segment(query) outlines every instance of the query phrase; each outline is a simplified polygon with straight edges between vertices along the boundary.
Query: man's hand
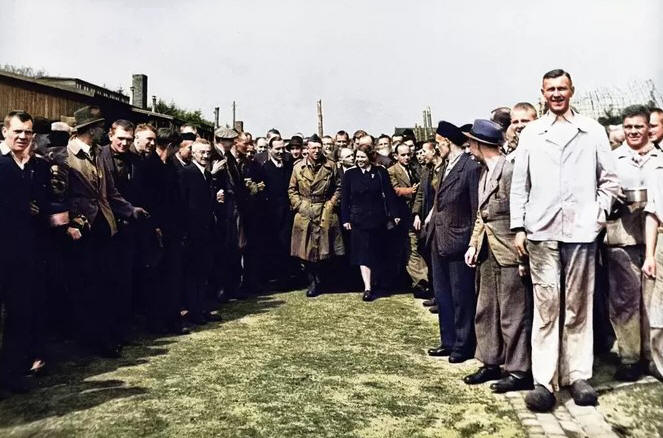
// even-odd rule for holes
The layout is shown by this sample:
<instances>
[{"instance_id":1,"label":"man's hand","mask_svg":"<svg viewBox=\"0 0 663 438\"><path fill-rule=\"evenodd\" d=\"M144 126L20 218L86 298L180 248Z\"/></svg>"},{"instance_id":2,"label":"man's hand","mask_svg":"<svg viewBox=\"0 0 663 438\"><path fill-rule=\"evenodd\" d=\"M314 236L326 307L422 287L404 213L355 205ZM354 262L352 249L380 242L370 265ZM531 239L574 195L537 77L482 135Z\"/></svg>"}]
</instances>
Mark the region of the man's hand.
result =
<instances>
[{"instance_id":1,"label":"man's hand","mask_svg":"<svg viewBox=\"0 0 663 438\"><path fill-rule=\"evenodd\" d=\"M135 219L145 218L149 217L149 213L144 209L140 207L134 207L134 209L132 213L132 217Z\"/></svg>"},{"instance_id":2,"label":"man's hand","mask_svg":"<svg viewBox=\"0 0 663 438\"><path fill-rule=\"evenodd\" d=\"M401 219L402 218L397 217L393 219L395 224L398 225L400 223Z\"/></svg>"},{"instance_id":3,"label":"man's hand","mask_svg":"<svg viewBox=\"0 0 663 438\"><path fill-rule=\"evenodd\" d=\"M222 159L224 160L215 161L212 166L211 172L209 172L213 175L224 169L226 165L227 161L227 159Z\"/></svg>"},{"instance_id":4,"label":"man's hand","mask_svg":"<svg viewBox=\"0 0 663 438\"><path fill-rule=\"evenodd\" d=\"M529 269L529 265L520 263L518 266L518 273L520 277L525 277L530 275Z\"/></svg>"},{"instance_id":5,"label":"man's hand","mask_svg":"<svg viewBox=\"0 0 663 438\"><path fill-rule=\"evenodd\" d=\"M162 248L164 247L163 242L163 234L161 229L159 228L155 228L155 232L157 239L159 247Z\"/></svg>"},{"instance_id":6,"label":"man's hand","mask_svg":"<svg viewBox=\"0 0 663 438\"><path fill-rule=\"evenodd\" d=\"M350 231L352 227L351 228L351 223L344 223L343 225L344 229L348 230L349 231Z\"/></svg>"},{"instance_id":7,"label":"man's hand","mask_svg":"<svg viewBox=\"0 0 663 438\"><path fill-rule=\"evenodd\" d=\"M474 246L469 246L464 256L464 259L467 266L471 267L475 267L476 265L477 256L476 249Z\"/></svg>"},{"instance_id":8,"label":"man's hand","mask_svg":"<svg viewBox=\"0 0 663 438\"><path fill-rule=\"evenodd\" d=\"M645 275L647 277L654 279L656 276L656 262L654 257L648 256L647 256L642 267L642 271Z\"/></svg>"},{"instance_id":9,"label":"man's hand","mask_svg":"<svg viewBox=\"0 0 663 438\"><path fill-rule=\"evenodd\" d=\"M431 209L431 210L428 214L424 221L424 225L427 225L430 221L432 217L433 211L433 209Z\"/></svg>"},{"instance_id":10,"label":"man's hand","mask_svg":"<svg viewBox=\"0 0 663 438\"><path fill-rule=\"evenodd\" d=\"M218 203L224 203L225 200L224 191L225 190L221 189L216 193L216 199Z\"/></svg>"},{"instance_id":11,"label":"man's hand","mask_svg":"<svg viewBox=\"0 0 663 438\"><path fill-rule=\"evenodd\" d=\"M71 239L75 241L81 239L82 235L79 229L74 227L68 227L67 230L67 234Z\"/></svg>"},{"instance_id":12,"label":"man's hand","mask_svg":"<svg viewBox=\"0 0 663 438\"><path fill-rule=\"evenodd\" d=\"M414 218L413 223L413 227L416 231L420 231L422 223L420 218L417 214Z\"/></svg>"},{"instance_id":13,"label":"man's hand","mask_svg":"<svg viewBox=\"0 0 663 438\"><path fill-rule=\"evenodd\" d=\"M526 247L526 243L527 239L525 231L518 231L516 234L514 242L516 248L519 256L522 257L527 256L528 254Z\"/></svg>"}]
</instances>

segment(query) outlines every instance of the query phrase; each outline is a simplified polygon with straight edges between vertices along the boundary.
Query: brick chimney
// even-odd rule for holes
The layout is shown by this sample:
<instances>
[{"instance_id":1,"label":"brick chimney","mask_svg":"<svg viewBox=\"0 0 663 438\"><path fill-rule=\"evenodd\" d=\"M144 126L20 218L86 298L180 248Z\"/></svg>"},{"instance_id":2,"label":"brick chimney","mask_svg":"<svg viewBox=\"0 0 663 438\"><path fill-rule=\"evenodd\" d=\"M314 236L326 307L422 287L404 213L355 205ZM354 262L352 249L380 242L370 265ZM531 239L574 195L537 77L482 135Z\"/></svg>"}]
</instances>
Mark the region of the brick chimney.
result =
<instances>
[{"instance_id":1,"label":"brick chimney","mask_svg":"<svg viewBox=\"0 0 663 438\"><path fill-rule=\"evenodd\" d=\"M147 98L148 94L147 85L147 76L143 74L132 74L132 103L133 105L143 109L147 109Z\"/></svg>"}]
</instances>

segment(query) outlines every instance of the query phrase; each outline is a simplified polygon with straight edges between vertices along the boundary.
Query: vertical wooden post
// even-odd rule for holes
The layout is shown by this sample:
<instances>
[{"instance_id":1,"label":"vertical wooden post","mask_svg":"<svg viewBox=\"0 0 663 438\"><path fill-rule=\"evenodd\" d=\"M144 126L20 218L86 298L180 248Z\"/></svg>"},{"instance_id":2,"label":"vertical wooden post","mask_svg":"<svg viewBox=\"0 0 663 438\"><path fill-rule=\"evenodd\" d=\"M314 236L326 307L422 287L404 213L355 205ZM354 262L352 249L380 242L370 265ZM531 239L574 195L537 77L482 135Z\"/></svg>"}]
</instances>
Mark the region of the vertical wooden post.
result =
<instances>
[{"instance_id":1,"label":"vertical wooden post","mask_svg":"<svg viewBox=\"0 0 663 438\"><path fill-rule=\"evenodd\" d=\"M318 99L317 104L317 123L318 121L317 128L318 134L321 138L324 135L323 130L323 120L322 105L322 101Z\"/></svg>"}]
</instances>

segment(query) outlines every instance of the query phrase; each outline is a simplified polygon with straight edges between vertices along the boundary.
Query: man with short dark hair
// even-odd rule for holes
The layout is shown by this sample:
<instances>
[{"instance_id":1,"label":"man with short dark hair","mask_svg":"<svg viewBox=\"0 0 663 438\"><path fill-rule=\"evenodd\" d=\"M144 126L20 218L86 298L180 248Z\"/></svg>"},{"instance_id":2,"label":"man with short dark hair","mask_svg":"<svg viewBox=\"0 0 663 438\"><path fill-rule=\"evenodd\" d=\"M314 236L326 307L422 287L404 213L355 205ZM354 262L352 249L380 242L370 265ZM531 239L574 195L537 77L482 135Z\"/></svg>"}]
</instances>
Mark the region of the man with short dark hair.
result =
<instances>
[{"instance_id":1,"label":"man with short dark hair","mask_svg":"<svg viewBox=\"0 0 663 438\"><path fill-rule=\"evenodd\" d=\"M12 111L5 117L2 129L4 141L0 147L0 239L2 246L0 253L0 304L4 305L4 325L2 329L2 348L0 352L0 386L12 392L21 393L30 390L30 384L25 377L28 367L32 345L31 333L33 317L33 299L37 286L35 277L45 274L36 270L38 261L43 256L39 252L39 236L38 229L46 213L46 194L45 187L49 177L46 166L37 166L35 158L31 156L30 149L33 142L33 119L29 114L21 111Z\"/></svg>"},{"instance_id":2,"label":"man with short dark hair","mask_svg":"<svg viewBox=\"0 0 663 438\"><path fill-rule=\"evenodd\" d=\"M396 194L401 221L395 229L395 249L402 248L397 256L398 270L402 269L403 263L411 281L411 286L416 297L424 297L428 292L428 269L426 263L417 250L417 237L413 229L412 205L419 186L419 180L409 166L411 157L409 146L400 144L397 149L397 162L388 169L390 180Z\"/></svg>"},{"instance_id":3,"label":"man with short dark hair","mask_svg":"<svg viewBox=\"0 0 663 438\"><path fill-rule=\"evenodd\" d=\"M506 132L508 138L509 130L513 131L512 138L507 140L504 145L503 152L512 163L515 158L515 153L519 140L520 133L527 125L538 117L537 112L534 106L527 102L519 102L514 105L511 110L510 117L511 123Z\"/></svg>"},{"instance_id":4,"label":"man with short dark hair","mask_svg":"<svg viewBox=\"0 0 663 438\"><path fill-rule=\"evenodd\" d=\"M336 133L336 134L334 138L334 143L337 150L339 150L344 147L346 147L350 145L350 139L349 135L346 131L342 130L341 130Z\"/></svg>"},{"instance_id":5,"label":"man with short dark hair","mask_svg":"<svg viewBox=\"0 0 663 438\"><path fill-rule=\"evenodd\" d=\"M332 137L328 135L321 137L323 149L323 154L329 159L333 161L337 161L337 153L338 151L335 145L335 143Z\"/></svg>"},{"instance_id":6,"label":"man with short dark hair","mask_svg":"<svg viewBox=\"0 0 663 438\"><path fill-rule=\"evenodd\" d=\"M303 141L302 137L297 136L293 136L288 143L287 148L289 152L292 159L293 164L295 164L302 159Z\"/></svg>"},{"instance_id":7,"label":"man with short dark hair","mask_svg":"<svg viewBox=\"0 0 663 438\"><path fill-rule=\"evenodd\" d=\"M82 342L104 357L118 357L121 353L122 335L115 324L119 316L115 300L115 285L111 280L116 277L114 251L112 236L118 233L116 215L122 219L136 219L147 215L146 211L129 203L118 191L113 178L112 161L102 155L98 142L103 136L104 120L99 109L95 107L84 107L74 113L76 124L76 136L71 139L67 147L68 154L67 161L69 167L67 197L70 219L67 234L72 240L68 269L77 274L70 277L77 330ZM130 140L134 137L123 128L122 138L118 138L118 148L128 150Z\"/></svg>"},{"instance_id":8,"label":"man with short dark hair","mask_svg":"<svg viewBox=\"0 0 663 438\"><path fill-rule=\"evenodd\" d=\"M638 104L623 109L622 118L626 138L625 143L612 151L616 164L616 173L625 196L619 202L616 217L607 222L607 232L605 238L604 257L608 279L608 300L610 320L616 334L620 364L614 378L620 381L636 381L642 373L640 365L642 357L641 344L641 328L647 327L646 315L643 311L643 287L641 267L645 257L645 234L644 225L646 197L641 199L637 197L646 192L646 183L662 157L663 153L652 144L649 135L650 114L646 107Z\"/></svg>"},{"instance_id":9,"label":"man with short dark hair","mask_svg":"<svg viewBox=\"0 0 663 438\"><path fill-rule=\"evenodd\" d=\"M595 121L574 112L570 105L574 90L570 75L562 70L553 70L543 76L541 92L550 110L542 117L532 122L522 131L516 155L511 187L510 210L511 229L517 232L515 243L521 258L529 254L531 275L534 288L534 313L532 333L532 370L535 388L526 395L526 405L533 411L551 411L555 403L553 387L568 386L577 405L595 405L598 395L586 381L592 377L593 351L592 309L595 278L596 239L605 224L606 217L619 190L614 161L604 128Z\"/></svg>"},{"instance_id":10,"label":"man with short dark hair","mask_svg":"<svg viewBox=\"0 0 663 438\"><path fill-rule=\"evenodd\" d=\"M376 151L376 164L383 165L386 169L393 165L395 161L392 157L392 149L391 138L384 134L383 134L378 137Z\"/></svg>"}]
</instances>

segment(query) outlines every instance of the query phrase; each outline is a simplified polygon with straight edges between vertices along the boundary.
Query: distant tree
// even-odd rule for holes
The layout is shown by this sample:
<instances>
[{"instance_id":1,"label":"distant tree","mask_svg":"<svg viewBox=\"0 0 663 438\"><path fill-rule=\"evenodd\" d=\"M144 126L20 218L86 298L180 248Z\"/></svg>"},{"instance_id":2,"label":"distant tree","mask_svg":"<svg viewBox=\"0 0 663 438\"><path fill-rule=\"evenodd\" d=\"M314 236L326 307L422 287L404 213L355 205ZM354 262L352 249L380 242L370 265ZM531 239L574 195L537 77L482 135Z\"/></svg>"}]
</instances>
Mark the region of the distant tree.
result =
<instances>
[{"instance_id":1,"label":"distant tree","mask_svg":"<svg viewBox=\"0 0 663 438\"><path fill-rule=\"evenodd\" d=\"M156 112L173 116L183 121L197 126L212 125L212 123L204 119L200 110L193 111L189 111L179 108L174 101L167 103L161 99L159 99L156 105Z\"/></svg>"},{"instance_id":2,"label":"distant tree","mask_svg":"<svg viewBox=\"0 0 663 438\"><path fill-rule=\"evenodd\" d=\"M604 110L604 115L599 117L598 120L599 123L604 126L615 125L621 125L622 121L621 115L619 111L616 111L612 106Z\"/></svg>"},{"instance_id":3,"label":"distant tree","mask_svg":"<svg viewBox=\"0 0 663 438\"><path fill-rule=\"evenodd\" d=\"M48 74L45 70L41 69L35 70L31 67L21 66L16 66L9 64L0 65L0 70L10 73L24 76L34 78L42 77L43 76L47 76Z\"/></svg>"}]
</instances>

